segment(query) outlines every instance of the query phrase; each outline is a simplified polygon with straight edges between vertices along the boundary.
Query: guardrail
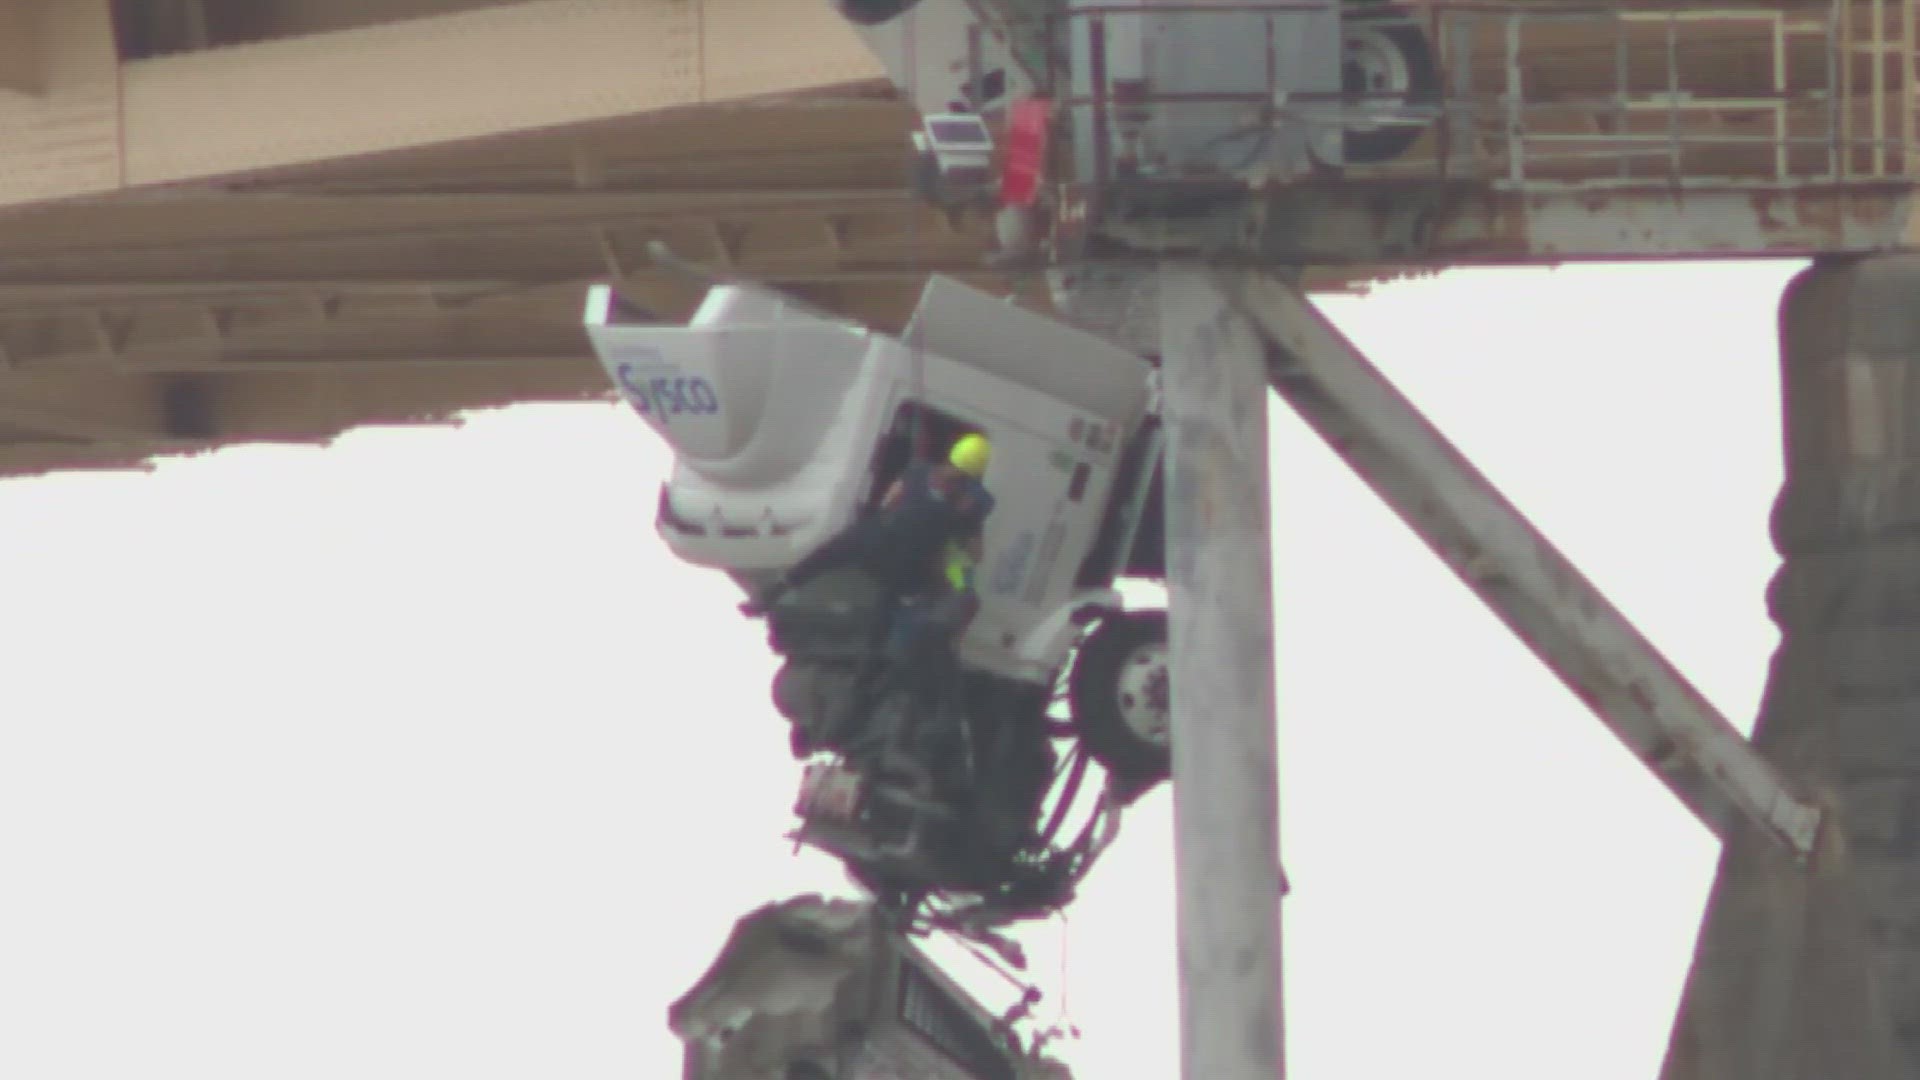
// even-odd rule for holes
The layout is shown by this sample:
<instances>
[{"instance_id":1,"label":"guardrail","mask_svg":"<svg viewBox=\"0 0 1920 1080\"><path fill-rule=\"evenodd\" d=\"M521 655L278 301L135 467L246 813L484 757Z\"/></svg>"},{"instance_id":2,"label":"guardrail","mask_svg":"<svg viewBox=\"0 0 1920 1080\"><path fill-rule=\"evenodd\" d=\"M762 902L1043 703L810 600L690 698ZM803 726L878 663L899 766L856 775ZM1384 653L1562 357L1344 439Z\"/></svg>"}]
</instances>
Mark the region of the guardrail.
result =
<instances>
[{"instance_id":1,"label":"guardrail","mask_svg":"<svg viewBox=\"0 0 1920 1080\"><path fill-rule=\"evenodd\" d=\"M1056 116L1056 175L1091 185L1158 179L1175 185L1237 170L1281 183L1309 171L1272 148L1287 142L1342 136L1348 148L1405 144L1398 152L1342 161L1345 179L1468 181L1519 190L1701 185L1775 188L1910 178L1920 172L1920 131L1916 131L1916 5L1920 0L1823 0L1717 7L1673 3L1577 4L1437 0L1405 5L1307 0L1267 3L1090 5L1035 21L1047 60L1041 79ZM1194 86L1191 69L1177 92L1154 77L1151 41L1177 20L1235 19L1237 56L1264 55L1265 72L1223 62L1219 87ZM1163 148L1193 146L1204 129L1248 146L1244 166L1217 152L1203 164ZM1330 78L1323 60L1301 53L1303 35L1326 35L1329 20L1343 20L1340 73ZM1148 59L1120 74L1113 55L1145 40ZM1250 53L1241 44L1254 33L1265 37Z\"/></svg>"}]
</instances>

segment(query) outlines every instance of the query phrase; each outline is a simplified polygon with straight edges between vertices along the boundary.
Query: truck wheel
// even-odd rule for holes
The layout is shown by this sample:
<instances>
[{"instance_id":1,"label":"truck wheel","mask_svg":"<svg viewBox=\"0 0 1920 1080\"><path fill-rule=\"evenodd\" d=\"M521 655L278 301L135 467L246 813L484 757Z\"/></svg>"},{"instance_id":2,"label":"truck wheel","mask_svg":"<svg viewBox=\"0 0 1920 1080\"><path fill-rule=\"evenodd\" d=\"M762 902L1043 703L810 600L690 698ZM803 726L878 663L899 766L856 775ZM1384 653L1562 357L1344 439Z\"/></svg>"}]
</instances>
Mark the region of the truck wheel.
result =
<instances>
[{"instance_id":1,"label":"truck wheel","mask_svg":"<svg viewBox=\"0 0 1920 1080\"><path fill-rule=\"evenodd\" d=\"M1350 5L1343 17L1342 87L1345 92L1393 96L1390 103L1378 97L1368 99L1375 104L1422 105L1437 102L1441 86L1432 47L1406 7L1380 0L1361 0ZM1346 164L1363 165L1388 161L1408 151L1422 136L1426 128L1409 124L1359 121L1348 125L1344 140Z\"/></svg>"},{"instance_id":2,"label":"truck wheel","mask_svg":"<svg viewBox=\"0 0 1920 1080\"><path fill-rule=\"evenodd\" d=\"M1080 646L1069 679L1069 702L1072 718L1082 744L1110 772L1127 781L1155 782L1170 776L1170 659L1167 614L1163 611L1117 613L1105 619Z\"/></svg>"}]
</instances>

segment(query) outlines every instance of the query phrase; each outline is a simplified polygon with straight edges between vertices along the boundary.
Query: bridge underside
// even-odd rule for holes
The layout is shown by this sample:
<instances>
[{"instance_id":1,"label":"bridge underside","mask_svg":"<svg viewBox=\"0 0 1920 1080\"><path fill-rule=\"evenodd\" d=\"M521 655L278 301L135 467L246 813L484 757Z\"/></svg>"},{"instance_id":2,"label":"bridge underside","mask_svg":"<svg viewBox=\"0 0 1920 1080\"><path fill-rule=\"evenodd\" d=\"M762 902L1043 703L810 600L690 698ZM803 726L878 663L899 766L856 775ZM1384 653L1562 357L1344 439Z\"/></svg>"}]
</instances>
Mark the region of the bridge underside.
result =
<instances>
[{"instance_id":1,"label":"bridge underside","mask_svg":"<svg viewBox=\"0 0 1920 1080\"><path fill-rule=\"evenodd\" d=\"M874 59L822 0L0 0L0 127L10 167L0 171L0 476L110 466L235 442L323 440L359 424L432 422L515 401L599 398L606 392L578 323L584 285L609 278L665 319L685 318L699 290L647 265L646 244L661 239L682 257L781 285L879 328L898 327L930 270L1047 305L1040 275L985 271L991 224L983 215L938 213L911 198L905 133L910 120ZM1616 65L1574 61L1617 45L1545 28L1509 71L1487 32L1438 35L1459 45L1457 85L1534 87L1527 125L1558 157L1483 139L1468 145L1451 122L1397 167L1346 185L1260 195L1242 225L1266 257L1322 264L1307 285L1334 289L1428 265L1604 257L1890 249L1907 245L1914 135L1905 61L1845 78L1882 89L1841 103L1896 151L1858 159L1878 175L1820 176L1836 156L1709 151L1757 163L1758 183L1680 190L1641 169L1626 187L1571 188L1566 138L1619 138L1601 113L1651 107L1607 92ZM1724 28L1683 23L1678 39L1722 42L1686 75L1700 80L1683 117L1694 155L1753 124L1745 87L1813 77L1798 49L1813 23L1743 17L1762 35L1727 52ZM1883 2L1883 35L1911 36L1912 0ZM1773 109L1763 131L1807 133L1799 113ZM1588 67L1600 105L1568 105ZM1480 182L1462 168L1528 178L1519 186ZM1832 0L1793 1L1781 11L1826 12Z\"/></svg>"},{"instance_id":2,"label":"bridge underside","mask_svg":"<svg viewBox=\"0 0 1920 1080\"><path fill-rule=\"evenodd\" d=\"M824 6L729 0L693 5L651 0L483 3L448 0L268 0L239 5L181 0L0 0L0 19L31 44L0 58L0 124L10 161L0 192L0 475L112 465L243 440L323 440L357 424L437 421L476 407L600 396L604 388L578 324L584 284L613 277L666 318L685 317L698 293L645 265L645 244L659 238L690 259L782 282L826 305L883 325L897 324L926 271L977 272L979 230L915 207L905 191L904 115L870 59Z\"/></svg>"}]
</instances>

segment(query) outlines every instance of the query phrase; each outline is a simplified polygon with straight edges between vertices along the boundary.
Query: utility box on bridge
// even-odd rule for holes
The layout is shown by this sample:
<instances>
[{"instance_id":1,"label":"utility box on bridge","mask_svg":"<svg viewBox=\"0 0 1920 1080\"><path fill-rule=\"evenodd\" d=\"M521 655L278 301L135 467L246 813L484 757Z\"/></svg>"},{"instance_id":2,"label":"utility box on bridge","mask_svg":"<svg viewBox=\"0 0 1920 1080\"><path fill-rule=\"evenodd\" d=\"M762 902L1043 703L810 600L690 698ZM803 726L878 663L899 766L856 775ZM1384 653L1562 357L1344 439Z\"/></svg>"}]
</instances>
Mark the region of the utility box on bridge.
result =
<instances>
[{"instance_id":1,"label":"utility box on bridge","mask_svg":"<svg viewBox=\"0 0 1920 1080\"><path fill-rule=\"evenodd\" d=\"M1065 80L1071 88L1067 113L1076 176L1143 180L1198 175L1301 174L1318 164L1340 165L1344 160L1339 98L1342 87L1341 5L1324 3L1262 8L1121 0L1071 0L1047 36L1067 59ZM1042 82L1059 86L1063 73L1054 70Z\"/></svg>"},{"instance_id":2,"label":"utility box on bridge","mask_svg":"<svg viewBox=\"0 0 1920 1080\"><path fill-rule=\"evenodd\" d=\"M870 903L827 900L809 895L766 906L740 919L711 968L669 1011L669 1024L686 1047L682 1080L1072 1080L1066 1067L1024 1046L1010 1025L993 1016L904 937L883 927Z\"/></svg>"}]
</instances>

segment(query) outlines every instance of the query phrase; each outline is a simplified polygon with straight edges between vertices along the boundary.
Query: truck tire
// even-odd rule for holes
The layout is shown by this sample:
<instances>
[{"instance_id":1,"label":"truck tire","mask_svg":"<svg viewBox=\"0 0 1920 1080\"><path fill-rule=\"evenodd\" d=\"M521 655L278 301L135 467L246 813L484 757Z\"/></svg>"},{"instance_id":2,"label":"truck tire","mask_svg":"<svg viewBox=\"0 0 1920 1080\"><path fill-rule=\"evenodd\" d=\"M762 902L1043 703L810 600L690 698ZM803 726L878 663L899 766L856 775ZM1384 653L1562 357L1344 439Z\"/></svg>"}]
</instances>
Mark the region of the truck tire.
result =
<instances>
[{"instance_id":1,"label":"truck tire","mask_svg":"<svg viewBox=\"0 0 1920 1080\"><path fill-rule=\"evenodd\" d=\"M1105 618L1079 647L1069 678L1069 704L1073 722L1083 747L1108 771L1123 780L1150 783L1167 778L1171 773L1168 626L1166 611L1121 612Z\"/></svg>"},{"instance_id":2,"label":"truck tire","mask_svg":"<svg viewBox=\"0 0 1920 1080\"><path fill-rule=\"evenodd\" d=\"M1440 81L1435 56L1424 32L1411 20L1409 8L1383 0L1353 0L1343 15L1342 89L1348 93L1394 94L1401 105L1428 105L1439 101ZM1425 127L1401 124L1353 125L1344 134L1344 156L1347 165L1365 165L1385 162L1406 153L1425 133Z\"/></svg>"}]
</instances>

